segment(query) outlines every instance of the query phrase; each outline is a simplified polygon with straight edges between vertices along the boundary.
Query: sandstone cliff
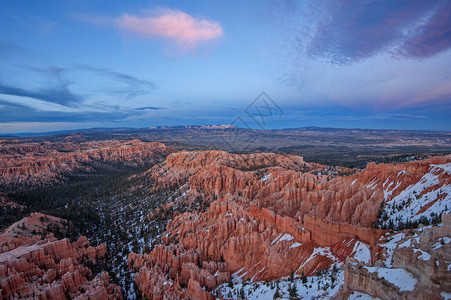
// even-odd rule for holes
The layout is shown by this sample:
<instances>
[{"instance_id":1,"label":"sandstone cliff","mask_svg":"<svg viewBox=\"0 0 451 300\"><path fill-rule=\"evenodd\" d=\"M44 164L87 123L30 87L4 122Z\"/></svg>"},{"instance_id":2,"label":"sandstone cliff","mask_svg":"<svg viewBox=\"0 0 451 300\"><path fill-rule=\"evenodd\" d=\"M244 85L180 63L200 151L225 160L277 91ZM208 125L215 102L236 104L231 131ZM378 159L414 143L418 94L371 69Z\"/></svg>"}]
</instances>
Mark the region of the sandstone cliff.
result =
<instances>
[{"instance_id":1,"label":"sandstone cliff","mask_svg":"<svg viewBox=\"0 0 451 300\"><path fill-rule=\"evenodd\" d=\"M63 231L68 223L61 219L36 213L28 217L12 225L0 234L0 299L94 299L122 299L122 292L119 287L109 282L109 276L105 271L94 277L90 267L102 262L106 254L106 248L103 244L96 247L90 246L86 238L82 236L76 242L72 243L67 239L58 240L51 234L44 237L40 234L49 226L61 226Z\"/></svg>"}]
</instances>

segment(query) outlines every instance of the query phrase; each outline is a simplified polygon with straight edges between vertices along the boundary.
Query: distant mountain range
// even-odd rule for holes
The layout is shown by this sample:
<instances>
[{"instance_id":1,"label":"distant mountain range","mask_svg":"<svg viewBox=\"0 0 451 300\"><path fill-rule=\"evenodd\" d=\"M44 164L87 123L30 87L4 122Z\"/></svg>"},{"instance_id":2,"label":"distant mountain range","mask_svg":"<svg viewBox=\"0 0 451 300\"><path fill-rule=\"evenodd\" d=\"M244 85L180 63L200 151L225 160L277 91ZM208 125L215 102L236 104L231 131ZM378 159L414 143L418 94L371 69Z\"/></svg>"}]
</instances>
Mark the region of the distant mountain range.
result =
<instances>
[{"instance_id":1,"label":"distant mountain range","mask_svg":"<svg viewBox=\"0 0 451 300\"><path fill-rule=\"evenodd\" d=\"M163 126L155 126L139 128L127 127L103 128L102 127L96 128L74 129L44 132L34 132L12 133L8 133L0 135L0 138L27 137L62 135L80 132L121 132L126 131L131 133L134 132L139 132L149 130L163 130L186 129L241 129L246 130L269 131L323 131L321 132L330 131L351 131L374 132L424 132L449 133L450 131L420 130L411 130L389 129L381 129L341 128L326 127L310 126L294 128L272 129L265 130L248 128L241 128L228 124L214 125L197 125Z\"/></svg>"},{"instance_id":2,"label":"distant mountain range","mask_svg":"<svg viewBox=\"0 0 451 300\"><path fill-rule=\"evenodd\" d=\"M138 139L148 142L161 142L178 150L205 150L210 149L223 150L234 153L271 152L278 152L303 156L305 160L334 165L363 168L368 161L382 162L405 161L407 157L420 154L451 154L451 131L395 130L365 129L354 129L311 127L263 130L240 128L229 125L193 125L191 126L167 126L140 128L96 128L77 130L71 130L43 133L24 133L17 137L5 137L8 138L17 138L25 142L31 142L52 141L56 142L75 141L80 142L98 140L123 140Z\"/></svg>"}]
</instances>

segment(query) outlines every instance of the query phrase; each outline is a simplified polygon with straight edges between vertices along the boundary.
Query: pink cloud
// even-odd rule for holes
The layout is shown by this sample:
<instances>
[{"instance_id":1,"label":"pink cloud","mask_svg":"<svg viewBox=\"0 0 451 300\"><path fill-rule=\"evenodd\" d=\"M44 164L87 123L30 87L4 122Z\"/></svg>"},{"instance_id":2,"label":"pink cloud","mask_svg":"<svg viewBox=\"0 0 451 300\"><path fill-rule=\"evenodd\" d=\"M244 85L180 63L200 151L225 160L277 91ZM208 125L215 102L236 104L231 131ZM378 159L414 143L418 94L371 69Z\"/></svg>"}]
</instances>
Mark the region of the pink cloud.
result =
<instances>
[{"instance_id":1,"label":"pink cloud","mask_svg":"<svg viewBox=\"0 0 451 300\"><path fill-rule=\"evenodd\" d=\"M181 11L168 9L152 11L152 16L141 17L133 15L125 14L116 19L116 25L120 28L139 34L142 38L165 38L171 40L181 47L187 49L193 49L200 43L216 39L223 35L223 30L220 24L216 22L194 17Z\"/></svg>"}]
</instances>

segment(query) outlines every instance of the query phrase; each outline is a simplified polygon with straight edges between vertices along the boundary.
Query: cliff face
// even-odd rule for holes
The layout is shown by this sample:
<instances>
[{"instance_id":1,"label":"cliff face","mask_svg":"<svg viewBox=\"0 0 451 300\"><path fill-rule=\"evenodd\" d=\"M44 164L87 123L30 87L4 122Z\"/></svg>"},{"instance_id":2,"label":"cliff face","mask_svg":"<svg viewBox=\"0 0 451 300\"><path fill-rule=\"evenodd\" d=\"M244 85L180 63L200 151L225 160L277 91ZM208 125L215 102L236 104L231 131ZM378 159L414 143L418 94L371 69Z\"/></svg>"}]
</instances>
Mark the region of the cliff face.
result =
<instances>
[{"instance_id":1,"label":"cliff face","mask_svg":"<svg viewBox=\"0 0 451 300\"><path fill-rule=\"evenodd\" d=\"M451 293L450 263L451 259L451 215L443 215L443 222L441 227L433 227L421 228L384 236L380 241L380 246L386 250L381 260L376 262L375 267L364 265L351 260L344 266L344 291L343 296L349 294L350 291L362 291L369 295L383 299L443 299L441 293Z\"/></svg>"},{"instance_id":2,"label":"cliff face","mask_svg":"<svg viewBox=\"0 0 451 300\"><path fill-rule=\"evenodd\" d=\"M450 157L433 158L423 161L392 165L369 165L367 169L350 176L339 176L337 170L332 170L322 165L307 163L297 156L269 154L262 153L247 155L230 154L222 151L207 151L203 152L180 152L169 155L165 162L150 169L147 173L157 189L176 189L165 205L165 212L183 205L191 205L192 211L175 216L153 251L147 254L129 254L129 266L136 271L135 277L142 294L152 299L163 299L163 295L169 297L208 298L211 290L223 283L232 280L272 280L291 273L311 275L334 264L343 264L348 256L371 265L386 251L379 244L380 237L387 231L372 228L376 221L382 204L402 194L403 190L420 181L434 166L449 163ZM438 186L449 181L449 176L446 172ZM446 195L437 201L450 202L450 197Z\"/></svg>"},{"instance_id":3,"label":"cliff face","mask_svg":"<svg viewBox=\"0 0 451 300\"><path fill-rule=\"evenodd\" d=\"M70 243L68 239L57 240L51 233L44 238L40 235L47 226L60 226L64 231L68 224L62 219L35 213L11 226L0 235L0 276L1 280L0 293L0 299L22 299L26 298L41 299L63 299L67 297L81 299L122 299L122 291L118 286L109 283L109 276L105 271L94 278L92 271L88 266L94 265L102 261L106 254L106 248L103 244L96 247L90 246L86 238L82 236L75 243Z\"/></svg>"},{"instance_id":4,"label":"cliff face","mask_svg":"<svg viewBox=\"0 0 451 300\"><path fill-rule=\"evenodd\" d=\"M75 171L88 171L92 169L92 163L98 162L119 163L127 165L142 165L160 162L169 154L175 151L171 148L164 145L164 144L152 142L143 142L139 140L124 141L110 140L104 141L80 142L51 143L49 142L37 143L4 143L0 144L0 185L6 186L35 185L40 185L57 182L61 179L63 175Z\"/></svg>"}]
</instances>

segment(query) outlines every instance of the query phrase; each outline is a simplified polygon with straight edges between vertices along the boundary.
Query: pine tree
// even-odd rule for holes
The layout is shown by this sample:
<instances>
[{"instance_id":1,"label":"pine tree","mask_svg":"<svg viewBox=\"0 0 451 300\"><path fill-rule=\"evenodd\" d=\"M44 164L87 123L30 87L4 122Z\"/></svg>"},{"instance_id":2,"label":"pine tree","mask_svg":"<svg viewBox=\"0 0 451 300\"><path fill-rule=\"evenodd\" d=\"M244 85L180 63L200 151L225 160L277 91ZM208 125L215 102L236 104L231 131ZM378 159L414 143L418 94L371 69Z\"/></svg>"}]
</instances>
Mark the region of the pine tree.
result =
<instances>
[{"instance_id":1,"label":"pine tree","mask_svg":"<svg viewBox=\"0 0 451 300\"><path fill-rule=\"evenodd\" d=\"M298 297L298 293L296 284L291 283L288 290L290 298L294 298Z\"/></svg>"},{"instance_id":2,"label":"pine tree","mask_svg":"<svg viewBox=\"0 0 451 300\"><path fill-rule=\"evenodd\" d=\"M302 273L301 280L303 284L306 284L307 282L307 278L304 273L303 271Z\"/></svg>"},{"instance_id":3,"label":"pine tree","mask_svg":"<svg viewBox=\"0 0 451 300\"><path fill-rule=\"evenodd\" d=\"M240 290L240 298L244 300L245 299L245 295L244 286L242 286Z\"/></svg>"}]
</instances>

